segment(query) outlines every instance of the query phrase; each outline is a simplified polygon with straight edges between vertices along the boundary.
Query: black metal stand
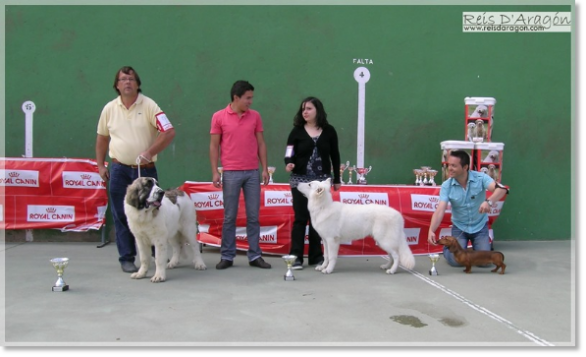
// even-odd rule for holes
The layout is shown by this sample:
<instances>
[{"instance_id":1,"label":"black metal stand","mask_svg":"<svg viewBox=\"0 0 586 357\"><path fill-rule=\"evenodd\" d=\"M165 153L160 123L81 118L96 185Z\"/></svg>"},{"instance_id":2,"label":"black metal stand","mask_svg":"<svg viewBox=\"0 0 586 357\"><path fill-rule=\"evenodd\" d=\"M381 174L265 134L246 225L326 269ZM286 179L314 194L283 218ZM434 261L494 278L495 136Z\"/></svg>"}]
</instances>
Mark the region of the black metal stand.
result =
<instances>
[{"instance_id":1,"label":"black metal stand","mask_svg":"<svg viewBox=\"0 0 586 357\"><path fill-rule=\"evenodd\" d=\"M106 239L107 232L106 225L105 223L102 228L101 237L101 244L97 246L97 248L101 248L105 246L110 243L110 241Z\"/></svg>"}]
</instances>

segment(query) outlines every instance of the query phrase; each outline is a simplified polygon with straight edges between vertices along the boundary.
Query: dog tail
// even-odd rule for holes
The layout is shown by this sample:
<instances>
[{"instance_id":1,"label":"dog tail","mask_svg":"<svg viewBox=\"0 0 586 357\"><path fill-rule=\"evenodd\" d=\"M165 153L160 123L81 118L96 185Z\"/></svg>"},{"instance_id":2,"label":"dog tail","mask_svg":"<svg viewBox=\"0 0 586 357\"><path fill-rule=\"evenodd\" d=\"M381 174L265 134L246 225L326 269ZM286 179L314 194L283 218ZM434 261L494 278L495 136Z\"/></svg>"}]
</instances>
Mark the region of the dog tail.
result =
<instances>
[{"instance_id":1,"label":"dog tail","mask_svg":"<svg viewBox=\"0 0 586 357\"><path fill-rule=\"evenodd\" d=\"M415 259L413 254L409 246L406 241L406 237L404 237L404 243L400 245L399 256L400 263L404 268L409 269L413 269L415 266Z\"/></svg>"}]
</instances>

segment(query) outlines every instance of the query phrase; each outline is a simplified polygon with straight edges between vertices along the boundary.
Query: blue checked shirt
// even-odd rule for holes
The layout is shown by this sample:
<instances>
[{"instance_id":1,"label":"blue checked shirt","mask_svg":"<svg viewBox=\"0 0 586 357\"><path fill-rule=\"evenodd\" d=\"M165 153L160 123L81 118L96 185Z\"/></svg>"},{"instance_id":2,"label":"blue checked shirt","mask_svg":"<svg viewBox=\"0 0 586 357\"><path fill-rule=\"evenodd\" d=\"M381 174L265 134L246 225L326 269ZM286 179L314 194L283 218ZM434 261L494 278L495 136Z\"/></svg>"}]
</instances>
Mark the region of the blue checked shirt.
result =
<instances>
[{"instance_id":1,"label":"blue checked shirt","mask_svg":"<svg viewBox=\"0 0 586 357\"><path fill-rule=\"evenodd\" d=\"M488 214L484 213L479 213L479 207L486 199L486 191L489 186L494 180L486 174L475 171L469 171L466 191L453 177L444 181L440 190L440 201L451 203L451 218L452 222L456 227L465 232L471 234L480 231L488 221Z\"/></svg>"}]
</instances>

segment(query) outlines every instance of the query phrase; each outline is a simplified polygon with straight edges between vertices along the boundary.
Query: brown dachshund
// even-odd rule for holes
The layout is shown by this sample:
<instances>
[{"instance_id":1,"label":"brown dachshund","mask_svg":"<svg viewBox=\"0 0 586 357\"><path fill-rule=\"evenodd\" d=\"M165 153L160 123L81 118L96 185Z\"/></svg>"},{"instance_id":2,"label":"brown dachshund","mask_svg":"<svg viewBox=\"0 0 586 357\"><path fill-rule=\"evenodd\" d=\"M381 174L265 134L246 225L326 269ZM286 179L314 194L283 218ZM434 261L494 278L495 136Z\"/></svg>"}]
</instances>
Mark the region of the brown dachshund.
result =
<instances>
[{"instance_id":1,"label":"brown dachshund","mask_svg":"<svg viewBox=\"0 0 586 357\"><path fill-rule=\"evenodd\" d=\"M501 272L498 274L504 274L506 266L504 263L504 254L497 251L484 251L464 250L460 245L457 239L451 236L447 236L437 241L438 244L446 246L453 255L456 261L461 265L465 266L467 268L463 271L468 274L471 273L471 266L476 266L490 264L495 264L497 267L490 272L497 272L501 267Z\"/></svg>"}]
</instances>

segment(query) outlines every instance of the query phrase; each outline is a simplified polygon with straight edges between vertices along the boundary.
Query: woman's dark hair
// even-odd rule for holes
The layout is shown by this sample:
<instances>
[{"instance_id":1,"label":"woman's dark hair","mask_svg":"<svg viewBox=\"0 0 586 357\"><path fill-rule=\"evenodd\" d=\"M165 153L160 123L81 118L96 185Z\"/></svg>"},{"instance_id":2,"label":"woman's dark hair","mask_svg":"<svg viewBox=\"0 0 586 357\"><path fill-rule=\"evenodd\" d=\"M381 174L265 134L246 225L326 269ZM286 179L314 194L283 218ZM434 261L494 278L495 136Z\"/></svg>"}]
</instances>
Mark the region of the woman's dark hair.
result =
<instances>
[{"instance_id":1,"label":"woman's dark hair","mask_svg":"<svg viewBox=\"0 0 586 357\"><path fill-rule=\"evenodd\" d=\"M304 118L302 114L304 107L305 103L310 102L315 106L316 110L316 126L323 129L328 123L327 118L327 114L324 109L322 102L318 98L314 97L306 97L301 103L299 107L298 111L295 116L293 125L297 127L303 127L306 123Z\"/></svg>"},{"instance_id":2,"label":"woman's dark hair","mask_svg":"<svg viewBox=\"0 0 586 357\"><path fill-rule=\"evenodd\" d=\"M113 87L118 94L120 95L120 93L118 89L117 90L117 85L119 78L120 73L123 73L129 75L133 75L135 79L138 86L138 92L141 92L141 82L140 78L138 74L132 67L128 66L124 66L116 72L115 78L114 82Z\"/></svg>"}]
</instances>

